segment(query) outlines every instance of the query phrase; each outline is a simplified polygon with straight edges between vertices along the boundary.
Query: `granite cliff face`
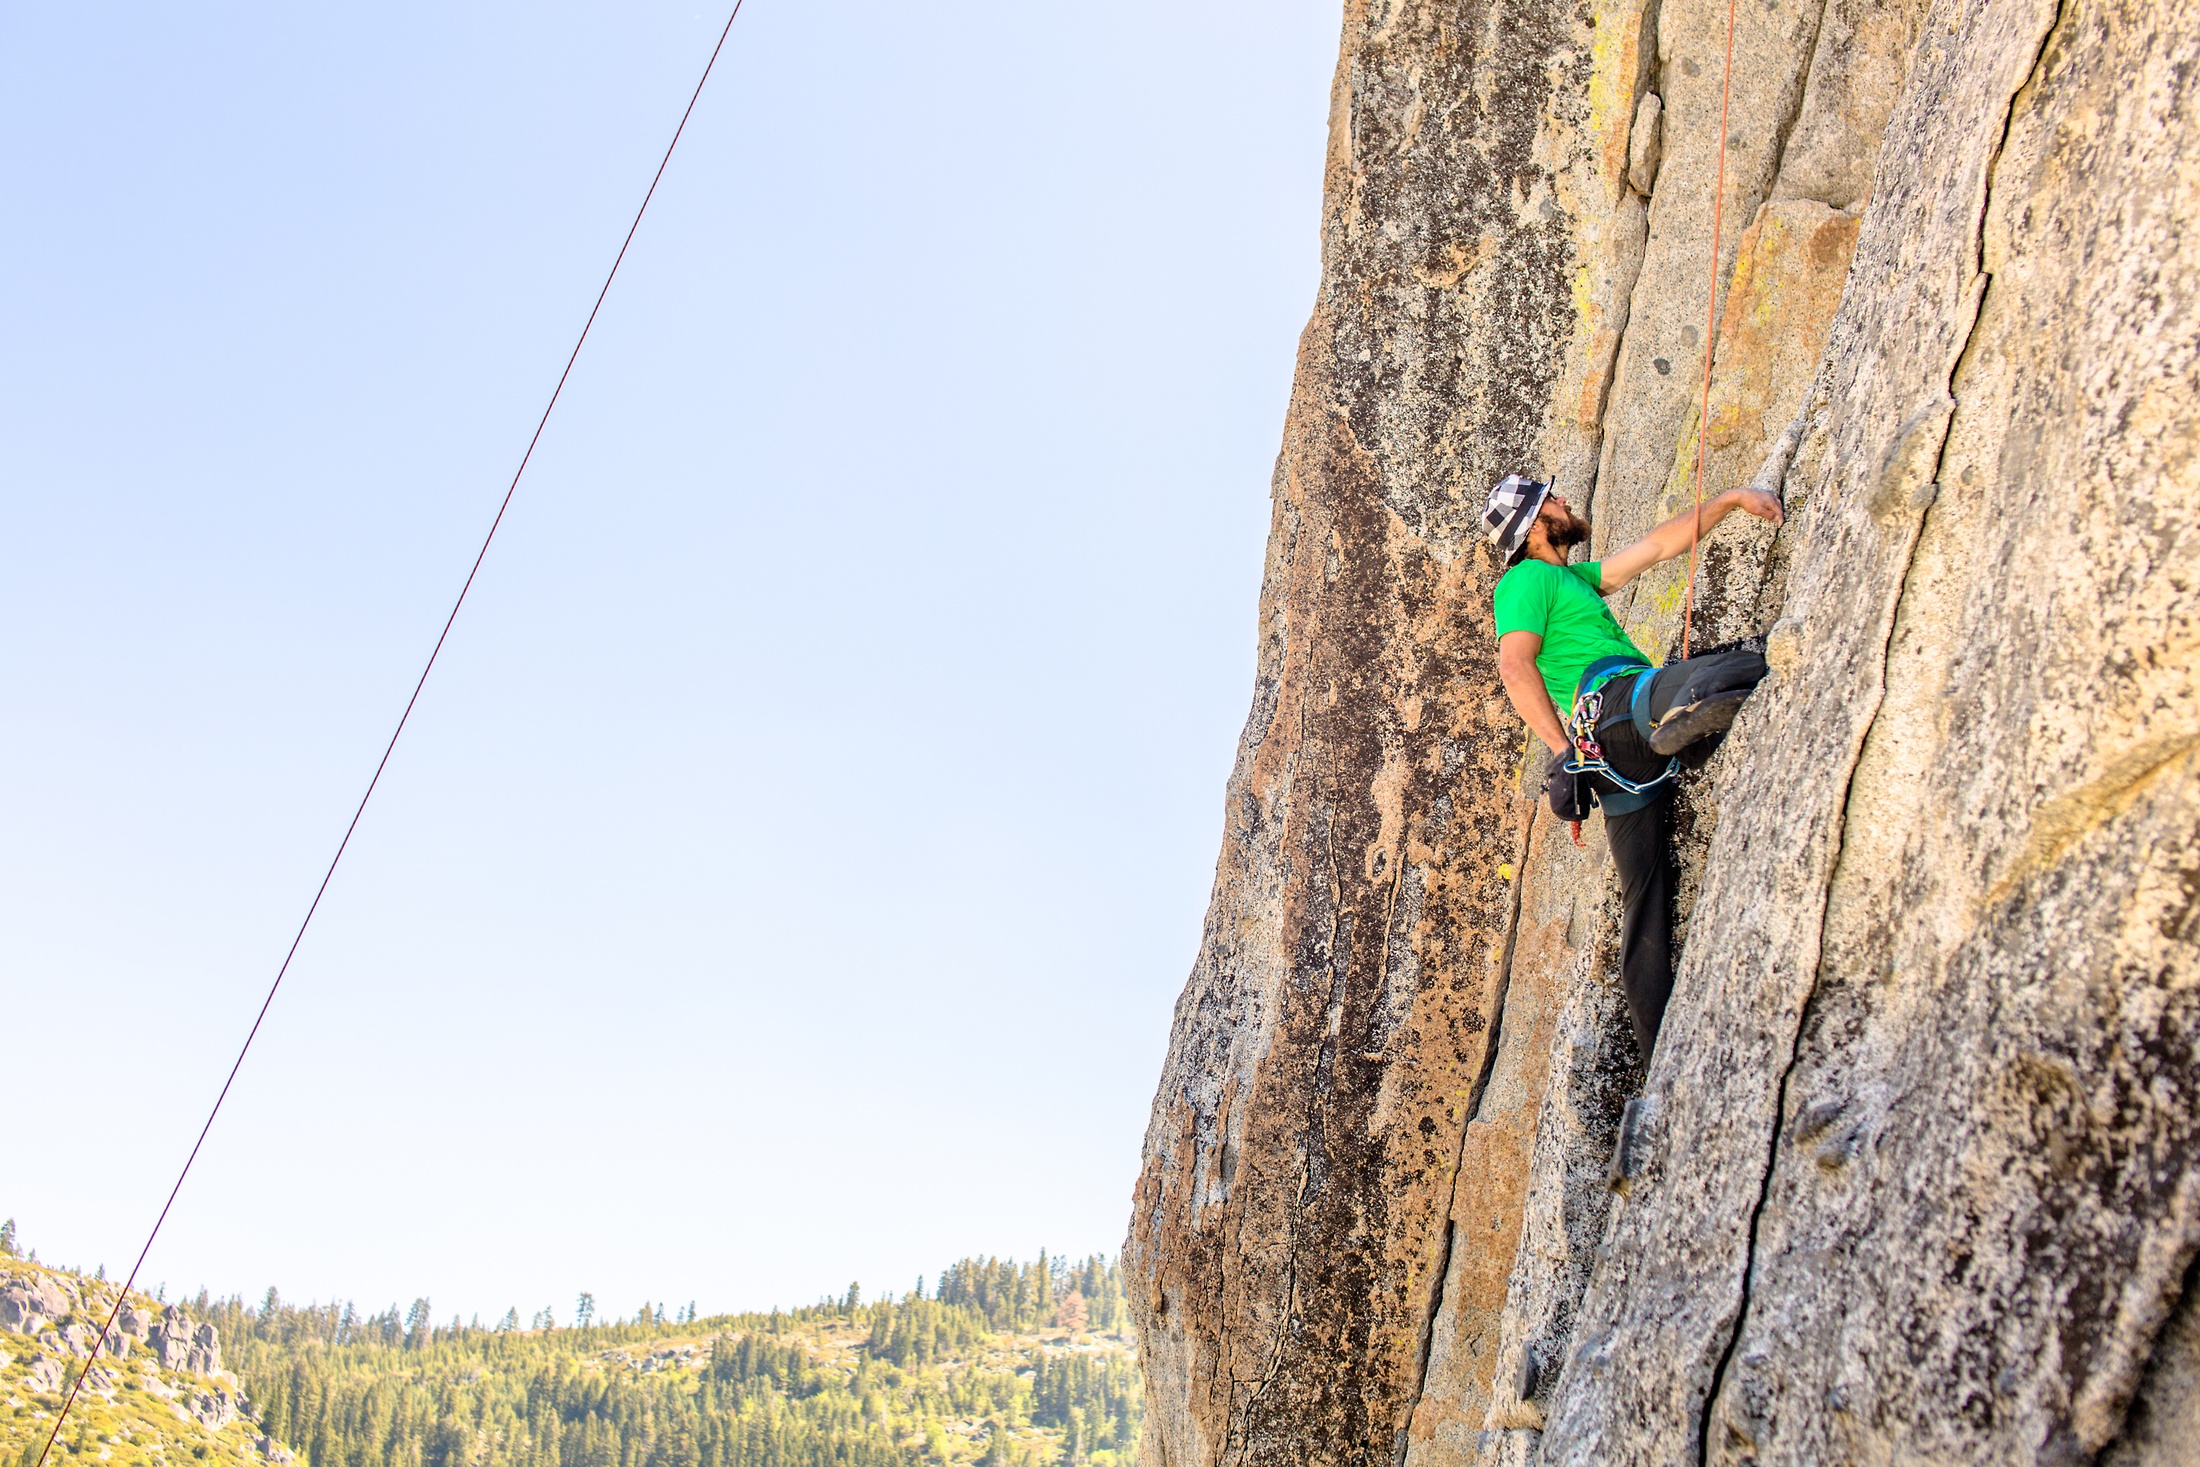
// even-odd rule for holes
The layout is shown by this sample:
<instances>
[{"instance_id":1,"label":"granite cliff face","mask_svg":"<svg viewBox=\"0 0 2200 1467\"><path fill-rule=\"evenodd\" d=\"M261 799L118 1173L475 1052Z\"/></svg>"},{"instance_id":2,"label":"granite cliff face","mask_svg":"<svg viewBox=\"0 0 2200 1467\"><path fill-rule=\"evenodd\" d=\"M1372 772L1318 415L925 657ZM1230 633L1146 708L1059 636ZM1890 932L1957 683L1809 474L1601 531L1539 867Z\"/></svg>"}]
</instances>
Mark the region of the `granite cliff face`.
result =
<instances>
[{"instance_id":1,"label":"granite cliff face","mask_svg":"<svg viewBox=\"0 0 2200 1467\"><path fill-rule=\"evenodd\" d=\"M1727 7L1708 0L1348 4L1332 105L1321 278L1277 467L1256 696L1231 784L1214 900L1157 1095L1125 1258L1148 1374L1147 1454L1153 1463L2182 1462L2200 1417L2200 705L2195 693L2200 305L2200 5L2177 0L1739 0L1719 259L1710 244ZM1659 1052L1643 1073L1616 992L1609 868L1592 819L1581 849L1523 791L1524 737L1496 679L1480 496L1505 471L1545 469L1595 518L1599 551L1685 506L1692 491L1705 326L1716 320L1706 489L1754 481L1786 497L1785 527L1729 521L1698 569L1696 643L1764 635L1775 674L1678 805L1685 946ZM1646 575L1615 609L1653 654L1678 642L1684 569Z\"/></svg>"}]
</instances>

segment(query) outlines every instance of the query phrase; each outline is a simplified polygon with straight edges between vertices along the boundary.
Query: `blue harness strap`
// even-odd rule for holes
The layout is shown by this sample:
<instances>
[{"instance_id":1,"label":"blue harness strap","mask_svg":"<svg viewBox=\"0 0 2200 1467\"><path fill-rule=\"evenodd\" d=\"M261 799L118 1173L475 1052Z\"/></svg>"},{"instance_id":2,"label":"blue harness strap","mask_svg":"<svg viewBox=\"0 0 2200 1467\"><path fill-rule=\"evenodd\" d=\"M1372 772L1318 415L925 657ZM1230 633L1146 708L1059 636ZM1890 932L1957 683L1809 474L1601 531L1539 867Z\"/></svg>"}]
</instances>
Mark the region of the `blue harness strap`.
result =
<instances>
[{"instance_id":1,"label":"blue harness strap","mask_svg":"<svg viewBox=\"0 0 2200 1467\"><path fill-rule=\"evenodd\" d=\"M1576 704L1586 694L1600 690L1604 685L1619 675L1636 670L1652 671L1648 664L1639 658L1622 655L1610 655L1592 662L1577 681L1575 696Z\"/></svg>"},{"instance_id":2,"label":"blue harness strap","mask_svg":"<svg viewBox=\"0 0 2200 1467\"><path fill-rule=\"evenodd\" d=\"M1647 744L1654 726L1651 715L1651 690L1662 669L1650 669L1638 676L1631 691L1630 704L1630 714L1637 731Z\"/></svg>"}]
</instances>

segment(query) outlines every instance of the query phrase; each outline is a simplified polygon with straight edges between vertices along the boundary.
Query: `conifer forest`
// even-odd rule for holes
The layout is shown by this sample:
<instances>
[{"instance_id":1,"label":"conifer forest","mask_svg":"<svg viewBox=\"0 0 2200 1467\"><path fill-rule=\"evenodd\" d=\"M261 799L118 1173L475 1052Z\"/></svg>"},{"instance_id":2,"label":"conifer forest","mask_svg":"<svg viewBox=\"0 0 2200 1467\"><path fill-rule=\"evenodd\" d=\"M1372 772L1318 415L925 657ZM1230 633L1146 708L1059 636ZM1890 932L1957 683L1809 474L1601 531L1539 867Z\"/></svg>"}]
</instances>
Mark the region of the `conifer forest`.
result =
<instances>
[{"instance_id":1,"label":"conifer forest","mask_svg":"<svg viewBox=\"0 0 2200 1467\"><path fill-rule=\"evenodd\" d=\"M364 1315L352 1304L291 1304L272 1288L259 1301L201 1295L177 1304L135 1297L123 1312L147 1334L94 1348L113 1289L101 1279L0 1258L0 1447L14 1467L34 1467L64 1393L88 1369L86 1389L48 1463L85 1458L109 1467L292 1464L303 1467L912 1467L1128 1466L1140 1431L1141 1397L1118 1270L1102 1255L1075 1262L1042 1254L1036 1262L967 1258L901 1296L866 1301L858 1287L806 1307L700 1318L694 1305L649 1304L612 1318L584 1293L563 1318L553 1306L488 1321L436 1318L428 1298Z\"/></svg>"}]
</instances>

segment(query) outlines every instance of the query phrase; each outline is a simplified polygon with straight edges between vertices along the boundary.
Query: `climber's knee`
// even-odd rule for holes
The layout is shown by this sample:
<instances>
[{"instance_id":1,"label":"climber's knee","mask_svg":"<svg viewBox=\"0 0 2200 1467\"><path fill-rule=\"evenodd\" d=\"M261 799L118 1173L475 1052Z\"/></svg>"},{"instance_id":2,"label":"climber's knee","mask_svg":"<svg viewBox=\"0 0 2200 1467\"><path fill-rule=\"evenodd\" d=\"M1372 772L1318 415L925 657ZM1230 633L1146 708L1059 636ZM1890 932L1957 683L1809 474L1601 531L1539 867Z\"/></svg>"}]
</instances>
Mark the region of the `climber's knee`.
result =
<instances>
[{"instance_id":1,"label":"climber's knee","mask_svg":"<svg viewBox=\"0 0 2200 1467\"><path fill-rule=\"evenodd\" d=\"M1750 646L1688 659L1660 669L1646 692L1650 747L1659 754L1670 755L1728 729L1759 682L1766 676L1769 668L1762 654Z\"/></svg>"}]
</instances>

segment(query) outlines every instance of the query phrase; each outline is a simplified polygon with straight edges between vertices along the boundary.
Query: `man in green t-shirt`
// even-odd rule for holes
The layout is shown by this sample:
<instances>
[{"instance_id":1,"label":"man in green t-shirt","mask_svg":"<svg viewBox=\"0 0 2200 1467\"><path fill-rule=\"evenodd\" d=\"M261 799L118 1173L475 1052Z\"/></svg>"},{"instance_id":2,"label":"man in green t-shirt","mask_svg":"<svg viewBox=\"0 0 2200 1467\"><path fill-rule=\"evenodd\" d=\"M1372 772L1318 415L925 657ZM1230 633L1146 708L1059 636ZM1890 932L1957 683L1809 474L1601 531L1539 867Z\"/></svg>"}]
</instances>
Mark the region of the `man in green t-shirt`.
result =
<instances>
[{"instance_id":1,"label":"man in green t-shirt","mask_svg":"<svg viewBox=\"0 0 2200 1467\"><path fill-rule=\"evenodd\" d=\"M1554 755L1548 780L1557 786L1577 732L1600 753L1612 774L1591 775L1623 895L1621 977L1642 1058L1648 1064L1672 984L1670 936L1674 884L1666 772L1672 757L1726 730L1767 668L1754 647L1717 651L1655 669L1613 617L1603 600L1650 567L1681 555L1737 508L1778 525L1783 513L1776 497L1753 489L1731 490L1654 528L1646 536L1598 562L1568 564L1569 549L1588 540L1591 526L1545 483L1513 474L1491 490L1483 522L1507 568L1494 593L1500 674L1514 706Z\"/></svg>"}]
</instances>

